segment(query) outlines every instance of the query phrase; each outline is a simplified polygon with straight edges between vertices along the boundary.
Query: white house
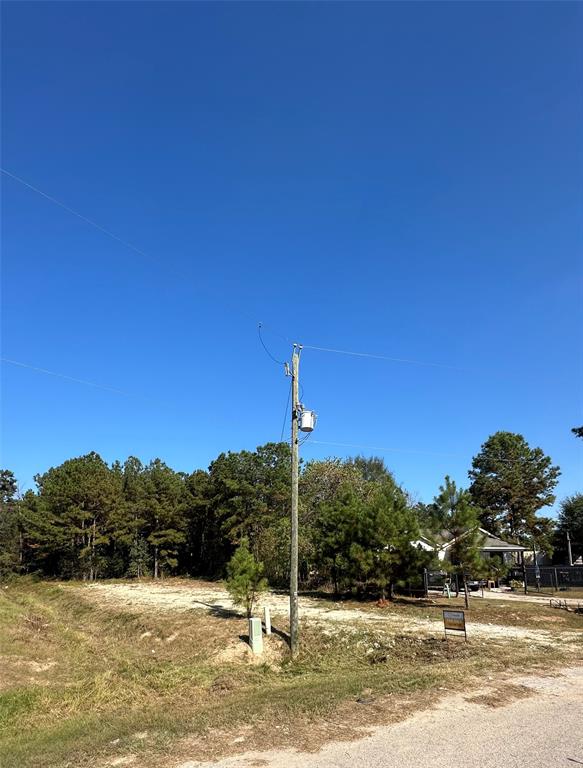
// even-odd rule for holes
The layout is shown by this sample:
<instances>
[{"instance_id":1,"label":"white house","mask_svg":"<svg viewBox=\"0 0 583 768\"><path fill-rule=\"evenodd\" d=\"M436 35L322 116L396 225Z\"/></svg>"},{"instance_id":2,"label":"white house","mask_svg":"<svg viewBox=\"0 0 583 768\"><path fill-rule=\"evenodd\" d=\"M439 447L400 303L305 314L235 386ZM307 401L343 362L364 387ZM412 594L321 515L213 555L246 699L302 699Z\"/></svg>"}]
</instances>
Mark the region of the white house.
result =
<instances>
[{"instance_id":1,"label":"white house","mask_svg":"<svg viewBox=\"0 0 583 768\"><path fill-rule=\"evenodd\" d=\"M483 538L479 546L480 553L484 558L496 556L501 558L504 563L510 564L514 562L520 562L523 553L529 551L525 547L507 542L480 527L479 531ZM434 551L440 561L449 561L451 557L451 548L460 537L455 538L448 531L442 531L434 535L422 534L418 540L412 542L413 546L429 551Z\"/></svg>"}]
</instances>

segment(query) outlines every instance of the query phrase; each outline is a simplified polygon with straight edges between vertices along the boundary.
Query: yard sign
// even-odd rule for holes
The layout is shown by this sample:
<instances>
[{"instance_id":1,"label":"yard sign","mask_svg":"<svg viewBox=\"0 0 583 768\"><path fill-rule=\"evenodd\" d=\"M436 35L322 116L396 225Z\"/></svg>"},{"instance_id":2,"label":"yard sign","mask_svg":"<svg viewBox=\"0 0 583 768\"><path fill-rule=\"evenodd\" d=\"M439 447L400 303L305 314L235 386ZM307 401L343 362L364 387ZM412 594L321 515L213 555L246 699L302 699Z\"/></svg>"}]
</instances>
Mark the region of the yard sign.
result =
<instances>
[{"instance_id":1,"label":"yard sign","mask_svg":"<svg viewBox=\"0 0 583 768\"><path fill-rule=\"evenodd\" d=\"M463 632L467 642L467 636L465 620L465 613L461 610L457 611L453 610L443 610L444 630L446 640L447 638L447 631Z\"/></svg>"}]
</instances>

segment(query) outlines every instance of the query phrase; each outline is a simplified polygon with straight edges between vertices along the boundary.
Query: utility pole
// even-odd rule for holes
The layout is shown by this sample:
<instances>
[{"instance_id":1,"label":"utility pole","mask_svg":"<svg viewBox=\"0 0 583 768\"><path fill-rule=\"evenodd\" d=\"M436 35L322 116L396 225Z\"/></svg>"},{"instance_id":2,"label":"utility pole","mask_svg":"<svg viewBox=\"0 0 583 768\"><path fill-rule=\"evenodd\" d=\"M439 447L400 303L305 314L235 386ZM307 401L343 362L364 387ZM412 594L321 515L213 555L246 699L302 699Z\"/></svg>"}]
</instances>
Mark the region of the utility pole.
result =
<instances>
[{"instance_id":1,"label":"utility pole","mask_svg":"<svg viewBox=\"0 0 583 768\"><path fill-rule=\"evenodd\" d=\"M572 566L573 564L572 552L571 545L571 541L569 532L567 531L566 537L567 539L568 557L569 561L569 565Z\"/></svg>"},{"instance_id":2,"label":"utility pole","mask_svg":"<svg viewBox=\"0 0 583 768\"><path fill-rule=\"evenodd\" d=\"M299 409L299 359L301 346L294 344L292 358L292 404L291 419L292 478L291 499L291 534L290 557L290 645L292 657L296 655L298 648L299 623L298 618L298 533L299 457L298 427Z\"/></svg>"}]
</instances>

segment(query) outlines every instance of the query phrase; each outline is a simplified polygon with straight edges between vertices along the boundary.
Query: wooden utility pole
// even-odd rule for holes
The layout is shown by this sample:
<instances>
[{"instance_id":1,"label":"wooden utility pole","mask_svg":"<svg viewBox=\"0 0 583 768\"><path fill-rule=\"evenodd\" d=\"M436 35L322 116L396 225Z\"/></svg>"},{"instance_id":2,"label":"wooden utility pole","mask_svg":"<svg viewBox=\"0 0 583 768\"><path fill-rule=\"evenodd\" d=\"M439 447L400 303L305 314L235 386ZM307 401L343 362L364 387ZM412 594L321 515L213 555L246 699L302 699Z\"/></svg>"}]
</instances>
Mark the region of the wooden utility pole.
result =
<instances>
[{"instance_id":1,"label":"wooden utility pole","mask_svg":"<svg viewBox=\"0 0 583 768\"><path fill-rule=\"evenodd\" d=\"M571 543L570 534L568 530L566 535L567 541L568 555L569 565L571 566L573 565L573 561Z\"/></svg>"},{"instance_id":2,"label":"wooden utility pole","mask_svg":"<svg viewBox=\"0 0 583 768\"><path fill-rule=\"evenodd\" d=\"M290 574L290 645L292 657L297 653L299 641L298 600L298 537L299 453L298 430L299 406L299 355L301 347L294 343L292 359L292 408L291 439L292 461L291 516Z\"/></svg>"}]
</instances>

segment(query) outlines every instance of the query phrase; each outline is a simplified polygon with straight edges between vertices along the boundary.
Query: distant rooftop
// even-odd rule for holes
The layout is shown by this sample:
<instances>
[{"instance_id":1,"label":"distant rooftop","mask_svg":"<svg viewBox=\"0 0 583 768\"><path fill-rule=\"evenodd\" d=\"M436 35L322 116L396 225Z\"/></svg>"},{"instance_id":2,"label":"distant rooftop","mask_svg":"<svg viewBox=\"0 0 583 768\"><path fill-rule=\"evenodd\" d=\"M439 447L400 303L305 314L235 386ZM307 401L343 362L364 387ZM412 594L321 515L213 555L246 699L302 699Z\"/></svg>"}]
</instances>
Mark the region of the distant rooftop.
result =
<instances>
[{"instance_id":1,"label":"distant rooftop","mask_svg":"<svg viewBox=\"0 0 583 768\"><path fill-rule=\"evenodd\" d=\"M513 551L526 551L527 548L522 546L505 541L481 527L479 530L483 536L483 540L480 549L487 551L504 551L508 552ZM448 531L442 530L436 533L422 532L420 538L431 544L435 544L438 549L447 548L453 543L455 537Z\"/></svg>"}]
</instances>

